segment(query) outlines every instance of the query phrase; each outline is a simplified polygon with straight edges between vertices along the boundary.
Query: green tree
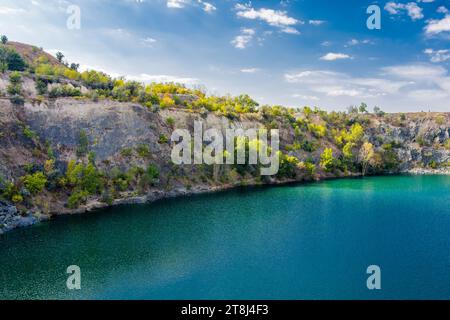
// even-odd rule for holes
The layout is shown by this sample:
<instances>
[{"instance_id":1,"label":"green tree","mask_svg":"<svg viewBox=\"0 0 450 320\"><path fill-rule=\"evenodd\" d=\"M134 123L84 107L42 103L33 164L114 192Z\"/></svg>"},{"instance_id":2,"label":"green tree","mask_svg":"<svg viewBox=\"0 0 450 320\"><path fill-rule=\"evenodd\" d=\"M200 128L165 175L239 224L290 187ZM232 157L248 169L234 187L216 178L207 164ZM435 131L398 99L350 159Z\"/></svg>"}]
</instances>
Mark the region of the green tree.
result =
<instances>
[{"instance_id":1,"label":"green tree","mask_svg":"<svg viewBox=\"0 0 450 320\"><path fill-rule=\"evenodd\" d=\"M362 113L367 113L368 111L368 107L366 103L362 102L360 106L359 107L359 112Z\"/></svg>"},{"instance_id":2,"label":"green tree","mask_svg":"<svg viewBox=\"0 0 450 320\"><path fill-rule=\"evenodd\" d=\"M36 89L39 95L43 95L47 93L48 88L47 83L43 80L39 78L36 81Z\"/></svg>"},{"instance_id":3,"label":"green tree","mask_svg":"<svg viewBox=\"0 0 450 320\"><path fill-rule=\"evenodd\" d=\"M81 130L79 134L78 139L77 155L78 157L82 157L86 155L88 151L89 145L89 140L87 134L85 130Z\"/></svg>"},{"instance_id":4,"label":"green tree","mask_svg":"<svg viewBox=\"0 0 450 320\"><path fill-rule=\"evenodd\" d=\"M78 71L80 65L75 63L71 63L70 65L70 69L76 71Z\"/></svg>"},{"instance_id":5,"label":"green tree","mask_svg":"<svg viewBox=\"0 0 450 320\"><path fill-rule=\"evenodd\" d=\"M8 66L8 69L12 71L24 71L26 68L26 63L24 59L14 50L10 50L8 55L6 59L6 62Z\"/></svg>"},{"instance_id":6,"label":"green tree","mask_svg":"<svg viewBox=\"0 0 450 320\"><path fill-rule=\"evenodd\" d=\"M58 62L62 63L64 56L64 54L60 52L58 52L56 53L56 57L58 61Z\"/></svg>"},{"instance_id":7,"label":"green tree","mask_svg":"<svg viewBox=\"0 0 450 320\"><path fill-rule=\"evenodd\" d=\"M1 38L1 42L3 45L7 44L8 40L7 36L6 35L2 35Z\"/></svg>"},{"instance_id":8,"label":"green tree","mask_svg":"<svg viewBox=\"0 0 450 320\"><path fill-rule=\"evenodd\" d=\"M25 186L30 193L34 195L40 193L43 189L47 183L47 179L43 172L37 172L31 175L27 175L22 178L22 180Z\"/></svg>"},{"instance_id":9,"label":"green tree","mask_svg":"<svg viewBox=\"0 0 450 320\"><path fill-rule=\"evenodd\" d=\"M377 106L376 105L373 109L373 110L376 115L381 117L385 115L385 112L381 110L381 108Z\"/></svg>"},{"instance_id":10,"label":"green tree","mask_svg":"<svg viewBox=\"0 0 450 320\"><path fill-rule=\"evenodd\" d=\"M320 158L320 166L326 171L330 171L334 166L335 160L333 156L333 150L330 148L326 148L323 152Z\"/></svg>"}]
</instances>

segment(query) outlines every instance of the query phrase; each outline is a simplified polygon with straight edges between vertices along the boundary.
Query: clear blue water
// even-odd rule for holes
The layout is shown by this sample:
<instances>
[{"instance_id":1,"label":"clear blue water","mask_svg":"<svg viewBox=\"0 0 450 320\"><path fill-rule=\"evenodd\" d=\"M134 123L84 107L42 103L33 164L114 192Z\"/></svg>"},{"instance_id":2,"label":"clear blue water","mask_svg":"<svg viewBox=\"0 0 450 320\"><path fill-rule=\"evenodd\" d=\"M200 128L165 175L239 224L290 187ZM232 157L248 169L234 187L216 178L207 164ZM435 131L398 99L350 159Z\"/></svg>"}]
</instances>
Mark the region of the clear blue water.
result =
<instances>
[{"instance_id":1,"label":"clear blue water","mask_svg":"<svg viewBox=\"0 0 450 320\"><path fill-rule=\"evenodd\" d=\"M0 238L0 298L109 299L432 299L450 299L450 176L399 176L325 181L319 183L239 190L195 197L174 199L144 206L123 206L93 214L60 218L28 229L17 230ZM74 264L80 266L82 275L82 288L79 292L66 290L66 267ZM373 264L381 266L382 290L370 292L366 286L366 267Z\"/></svg>"}]
</instances>

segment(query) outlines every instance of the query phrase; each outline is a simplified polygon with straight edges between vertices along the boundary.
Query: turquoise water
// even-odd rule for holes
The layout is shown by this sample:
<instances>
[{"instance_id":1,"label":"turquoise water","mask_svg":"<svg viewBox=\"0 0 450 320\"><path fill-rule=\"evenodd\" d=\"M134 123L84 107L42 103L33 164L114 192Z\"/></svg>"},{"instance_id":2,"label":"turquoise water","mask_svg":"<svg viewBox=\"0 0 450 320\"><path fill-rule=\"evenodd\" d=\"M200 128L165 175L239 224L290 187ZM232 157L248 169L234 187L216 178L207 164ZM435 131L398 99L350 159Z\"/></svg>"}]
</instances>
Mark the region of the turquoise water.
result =
<instances>
[{"instance_id":1,"label":"turquoise water","mask_svg":"<svg viewBox=\"0 0 450 320\"><path fill-rule=\"evenodd\" d=\"M127 206L110 209L94 214L59 218L28 229L17 230L0 238L0 298L151 299L410 299L450 298L450 176L399 176L325 181L318 183L267 188L256 188L164 201L146 206ZM366 268L373 264L381 266L381 291L369 291L366 286ZM66 290L66 267L77 264L81 269L81 291Z\"/></svg>"}]
</instances>

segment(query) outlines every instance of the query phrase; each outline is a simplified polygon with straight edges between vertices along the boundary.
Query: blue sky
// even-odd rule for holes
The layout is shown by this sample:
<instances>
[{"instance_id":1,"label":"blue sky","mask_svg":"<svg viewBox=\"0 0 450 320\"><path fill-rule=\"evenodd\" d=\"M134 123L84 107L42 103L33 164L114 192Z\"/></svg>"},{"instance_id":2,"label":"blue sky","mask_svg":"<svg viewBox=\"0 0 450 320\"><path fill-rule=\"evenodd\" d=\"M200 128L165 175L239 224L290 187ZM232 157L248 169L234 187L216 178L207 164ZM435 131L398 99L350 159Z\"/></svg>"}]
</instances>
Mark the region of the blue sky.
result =
<instances>
[{"instance_id":1,"label":"blue sky","mask_svg":"<svg viewBox=\"0 0 450 320\"><path fill-rule=\"evenodd\" d=\"M450 111L450 0L401 0L397 1L329 0L240 1L232 0L76 0L0 0L0 31L12 40L38 45L52 53L62 51L70 62L79 62L83 69L92 68L142 81L177 81L193 86L205 86L211 94L233 94L248 93L262 104L280 104L294 107L307 105L320 107L329 110L344 110L349 106L364 101L372 107L376 105L387 111ZM377 4L381 9L381 30L369 30L366 26L367 6ZM78 5L81 11L81 29L72 31L65 26L68 18L67 8L71 5Z\"/></svg>"}]
</instances>

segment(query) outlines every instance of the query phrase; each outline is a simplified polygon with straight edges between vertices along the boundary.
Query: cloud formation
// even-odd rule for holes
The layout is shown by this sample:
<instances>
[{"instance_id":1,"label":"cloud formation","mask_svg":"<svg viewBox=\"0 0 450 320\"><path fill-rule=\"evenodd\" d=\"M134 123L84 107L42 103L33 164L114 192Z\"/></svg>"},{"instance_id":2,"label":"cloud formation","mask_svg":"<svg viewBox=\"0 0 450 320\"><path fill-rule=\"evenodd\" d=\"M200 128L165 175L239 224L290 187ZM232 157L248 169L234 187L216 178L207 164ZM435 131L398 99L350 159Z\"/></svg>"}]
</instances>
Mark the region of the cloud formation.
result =
<instances>
[{"instance_id":1,"label":"cloud formation","mask_svg":"<svg viewBox=\"0 0 450 320\"><path fill-rule=\"evenodd\" d=\"M241 34L235 37L231 42L231 43L235 48L240 49L245 49L253 38L255 34L255 30L250 28L244 28L242 29L241 30Z\"/></svg>"},{"instance_id":2,"label":"cloud formation","mask_svg":"<svg viewBox=\"0 0 450 320\"><path fill-rule=\"evenodd\" d=\"M346 54L340 53L327 53L327 54L321 57L320 60L328 61L332 61L345 59L349 59L352 57Z\"/></svg>"},{"instance_id":3,"label":"cloud formation","mask_svg":"<svg viewBox=\"0 0 450 320\"><path fill-rule=\"evenodd\" d=\"M401 12L406 12L408 15L413 21L423 19L424 17L423 13L423 9L416 4L418 3L413 2L405 3L407 4L392 2L393 1L386 3L384 9L392 15L397 15L403 13Z\"/></svg>"},{"instance_id":4,"label":"cloud formation","mask_svg":"<svg viewBox=\"0 0 450 320\"><path fill-rule=\"evenodd\" d=\"M263 8L259 9L255 9L249 4L236 4L235 8L237 17L253 20L259 20L267 23L268 25L279 28L281 32L292 34L300 34L300 32L292 26L300 24L304 24L304 21L298 20L292 17L288 16L286 11L275 10Z\"/></svg>"}]
</instances>

